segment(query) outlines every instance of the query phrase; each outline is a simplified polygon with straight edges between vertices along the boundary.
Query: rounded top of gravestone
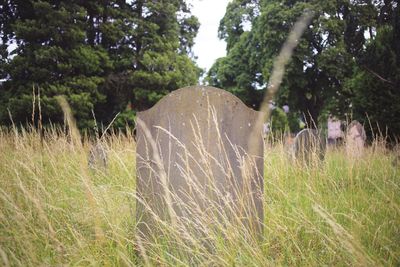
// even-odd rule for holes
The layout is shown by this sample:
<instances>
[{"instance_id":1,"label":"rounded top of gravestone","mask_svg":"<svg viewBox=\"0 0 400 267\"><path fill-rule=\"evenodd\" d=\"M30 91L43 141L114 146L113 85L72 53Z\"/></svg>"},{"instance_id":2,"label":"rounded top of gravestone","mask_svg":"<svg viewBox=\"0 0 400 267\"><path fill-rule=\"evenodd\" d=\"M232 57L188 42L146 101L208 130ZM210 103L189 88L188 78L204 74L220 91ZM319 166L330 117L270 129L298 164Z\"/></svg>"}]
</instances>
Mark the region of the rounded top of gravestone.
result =
<instances>
[{"instance_id":1,"label":"rounded top of gravestone","mask_svg":"<svg viewBox=\"0 0 400 267\"><path fill-rule=\"evenodd\" d=\"M197 105L201 108L205 108L205 105L210 106L229 105L236 108L243 110L244 109L251 113L258 113L258 112L248 107L237 97L231 93L225 90L214 87L208 86L187 86L189 87L184 87L171 92L160 100L151 108L145 111L139 112L141 114L149 112L153 112L160 108L160 106L168 105L171 108L179 106L181 110L186 108L189 110L193 109L194 106Z\"/></svg>"},{"instance_id":2,"label":"rounded top of gravestone","mask_svg":"<svg viewBox=\"0 0 400 267\"><path fill-rule=\"evenodd\" d=\"M300 137L305 136L309 137L310 135L314 136L318 136L319 135L319 131L315 129L306 128L297 133L296 138L302 138Z\"/></svg>"},{"instance_id":3,"label":"rounded top of gravestone","mask_svg":"<svg viewBox=\"0 0 400 267\"><path fill-rule=\"evenodd\" d=\"M295 137L295 142L296 140L300 140L304 138L310 139L308 138L313 138L320 141L324 140L324 139L319 131L315 129L306 128L297 133L297 134Z\"/></svg>"},{"instance_id":4,"label":"rounded top of gravestone","mask_svg":"<svg viewBox=\"0 0 400 267\"><path fill-rule=\"evenodd\" d=\"M366 139L366 135L365 130L362 124L356 120L353 120L347 127L347 136L349 137L356 138L360 138L365 141Z\"/></svg>"},{"instance_id":5,"label":"rounded top of gravestone","mask_svg":"<svg viewBox=\"0 0 400 267\"><path fill-rule=\"evenodd\" d=\"M317 154L321 160L324 158L326 147L326 141L325 139L318 130L306 128L300 131L296 136L294 140L294 147L295 157L307 161L311 160L311 154Z\"/></svg>"}]
</instances>

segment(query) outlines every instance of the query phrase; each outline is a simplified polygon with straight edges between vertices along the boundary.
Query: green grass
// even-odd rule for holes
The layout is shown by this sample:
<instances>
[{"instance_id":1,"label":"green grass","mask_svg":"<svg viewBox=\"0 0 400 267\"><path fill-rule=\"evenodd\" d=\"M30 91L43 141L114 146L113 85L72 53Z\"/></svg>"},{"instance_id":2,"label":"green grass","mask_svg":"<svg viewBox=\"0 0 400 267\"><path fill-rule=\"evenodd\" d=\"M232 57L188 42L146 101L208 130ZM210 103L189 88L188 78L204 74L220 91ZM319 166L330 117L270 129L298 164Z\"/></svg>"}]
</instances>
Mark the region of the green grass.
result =
<instances>
[{"instance_id":1,"label":"green grass","mask_svg":"<svg viewBox=\"0 0 400 267\"><path fill-rule=\"evenodd\" d=\"M0 266L51 266L64 265L85 266L89 265L122 266L183 266L187 265L210 266L260 266L279 265L302 266L343 265L400 266L400 168L392 165L394 155L378 143L367 149L363 159L351 160L344 155L344 149L328 151L325 161L318 166L307 168L295 164L288 159L281 143L265 147L265 226L262 240L248 240L244 231L229 224L223 233L210 231L212 249L192 236L181 237L167 225L163 226L164 237L149 244L138 243L136 238L135 197L135 143L131 137L113 135L106 139L109 153L109 165L107 170L92 171L87 168L88 145L75 145L64 135L55 131L49 132L42 143L37 132L23 132L17 135L12 132L0 130Z\"/></svg>"}]
</instances>

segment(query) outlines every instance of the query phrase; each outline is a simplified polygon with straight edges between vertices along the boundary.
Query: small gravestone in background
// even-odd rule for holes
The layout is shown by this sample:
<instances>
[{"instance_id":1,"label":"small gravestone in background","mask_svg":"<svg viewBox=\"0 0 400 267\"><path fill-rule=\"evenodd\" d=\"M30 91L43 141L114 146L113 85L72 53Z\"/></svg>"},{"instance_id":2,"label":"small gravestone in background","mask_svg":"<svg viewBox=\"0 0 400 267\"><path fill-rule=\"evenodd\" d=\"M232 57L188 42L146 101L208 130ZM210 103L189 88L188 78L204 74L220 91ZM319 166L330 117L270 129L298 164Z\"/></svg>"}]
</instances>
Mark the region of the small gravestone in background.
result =
<instances>
[{"instance_id":1,"label":"small gravestone in background","mask_svg":"<svg viewBox=\"0 0 400 267\"><path fill-rule=\"evenodd\" d=\"M334 117L330 116L329 115L327 126L328 136L328 144L331 145L335 145L340 144L344 136L344 134L341 128L341 121Z\"/></svg>"},{"instance_id":2,"label":"small gravestone in background","mask_svg":"<svg viewBox=\"0 0 400 267\"><path fill-rule=\"evenodd\" d=\"M354 158L358 158L362 156L364 152L364 148L366 139L366 135L365 130L362 124L355 120L348 125L346 135L346 152L349 157Z\"/></svg>"},{"instance_id":3,"label":"small gravestone in background","mask_svg":"<svg viewBox=\"0 0 400 267\"><path fill-rule=\"evenodd\" d=\"M293 147L294 151L294 158L300 162L308 164L314 162L324 159L326 148L326 142L325 138L321 135L319 131L314 129L304 129L298 133L295 138Z\"/></svg>"},{"instance_id":4,"label":"small gravestone in background","mask_svg":"<svg viewBox=\"0 0 400 267\"><path fill-rule=\"evenodd\" d=\"M96 144L91 145L89 152L88 163L89 168L95 170L99 170L103 169L103 170L107 168L107 151L105 145L100 140L96 140Z\"/></svg>"},{"instance_id":5,"label":"small gravestone in background","mask_svg":"<svg viewBox=\"0 0 400 267\"><path fill-rule=\"evenodd\" d=\"M396 144L393 148L394 160L393 158L392 165L396 167L400 166L400 144Z\"/></svg>"},{"instance_id":6,"label":"small gravestone in background","mask_svg":"<svg viewBox=\"0 0 400 267\"><path fill-rule=\"evenodd\" d=\"M283 142L283 146L284 150L291 160L292 159L294 158L294 147L295 135L291 133L286 133L284 136Z\"/></svg>"},{"instance_id":7,"label":"small gravestone in background","mask_svg":"<svg viewBox=\"0 0 400 267\"><path fill-rule=\"evenodd\" d=\"M198 223L199 227L205 224L214 225L227 223L218 219L240 218L249 232L260 233L262 229L263 213L263 150L262 127L255 127L257 112L245 106L237 97L226 91L212 87L194 86L177 90L164 97L151 109L137 114L137 216L139 233L145 238L157 234L156 220L169 221L168 225L175 223L189 222ZM257 155L249 155L249 137L252 130L260 133L256 141L260 148ZM213 220L199 222L208 216ZM208 213L213 210L217 211L213 217Z\"/></svg>"}]
</instances>

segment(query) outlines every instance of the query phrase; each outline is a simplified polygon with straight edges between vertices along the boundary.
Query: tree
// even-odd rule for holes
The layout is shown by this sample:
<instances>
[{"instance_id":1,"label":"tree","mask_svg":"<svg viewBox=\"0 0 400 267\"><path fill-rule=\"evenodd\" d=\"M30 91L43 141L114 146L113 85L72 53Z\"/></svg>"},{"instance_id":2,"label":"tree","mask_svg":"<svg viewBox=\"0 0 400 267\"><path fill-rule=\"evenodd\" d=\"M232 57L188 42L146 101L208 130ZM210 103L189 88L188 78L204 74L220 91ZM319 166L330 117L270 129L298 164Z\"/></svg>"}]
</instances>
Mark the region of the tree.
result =
<instances>
[{"instance_id":1,"label":"tree","mask_svg":"<svg viewBox=\"0 0 400 267\"><path fill-rule=\"evenodd\" d=\"M110 120L118 111L122 111L121 117L126 121L132 121L137 111L148 109L166 94L178 88L196 83L200 75L200 70L195 64L192 57L192 49L199 26L197 18L191 14L188 6L185 1L180 0L172 1L151 1L139 0L132 1L129 7L131 15L125 43L127 47L115 53L116 57L121 59L116 71L107 77L105 86L108 101L98 107L97 112L102 114ZM118 122L123 123L122 118Z\"/></svg>"},{"instance_id":2,"label":"tree","mask_svg":"<svg viewBox=\"0 0 400 267\"><path fill-rule=\"evenodd\" d=\"M376 8L370 1L292 1L265 0L259 1L234 0L230 5L236 8L228 8L227 13L221 22L222 36L228 43L228 53L226 57L218 60L210 70L208 76L209 83L229 90L241 97L248 105L258 106L262 98L260 96L267 87L267 83L271 73L274 59L278 54L292 27L305 10L312 10L315 14L314 18L299 43L286 70L285 76L276 100L278 104L288 103L292 111L303 113L307 123L311 126L318 123L318 117L325 112L331 112L338 115L342 115L349 111L351 93L345 90L343 86L347 78L351 76L356 60L366 41L364 33L373 27ZM240 21L231 20L234 13L240 13L243 6L252 7L254 11L248 13L256 16L242 16ZM248 31L242 31L241 24L250 23L252 28Z\"/></svg>"},{"instance_id":3,"label":"tree","mask_svg":"<svg viewBox=\"0 0 400 267\"><path fill-rule=\"evenodd\" d=\"M245 31L245 27L247 27L251 25L255 18L255 17L259 15L260 0L234 0L228 4L226 13L222 19L221 19L218 31L219 33L219 38L224 39L227 43L227 51L229 52L239 40L241 36Z\"/></svg>"},{"instance_id":4,"label":"tree","mask_svg":"<svg viewBox=\"0 0 400 267\"><path fill-rule=\"evenodd\" d=\"M246 104L254 108L258 108L263 95L262 84L262 78L261 73L257 71L261 68L260 61L254 58L254 53L252 53L251 33L245 31L240 38L237 44L231 48L226 57L218 59L214 65L210 68L206 81L212 85L229 91L237 96Z\"/></svg>"},{"instance_id":5,"label":"tree","mask_svg":"<svg viewBox=\"0 0 400 267\"><path fill-rule=\"evenodd\" d=\"M105 101L105 97L99 89L104 80L104 76L112 66L107 52L100 46L92 47L86 43L85 29L86 13L84 9L72 1L10 1L14 11L14 17L11 26L13 30L13 37L19 46L12 52L14 56L4 67L9 78L1 88L0 100L2 103L0 113L1 120L5 122L8 115L6 109L9 109L15 121L24 123L29 120L32 107L32 89L41 90L41 97L42 113L44 121L61 122L63 117L54 96L63 94L67 95L80 127L89 127L92 119L91 111L97 103Z\"/></svg>"},{"instance_id":6,"label":"tree","mask_svg":"<svg viewBox=\"0 0 400 267\"><path fill-rule=\"evenodd\" d=\"M70 1L26 1L22 5L17 0L14 4L15 12L14 22L11 26L18 46L13 52L15 56L4 67L9 77L2 87L1 101L2 105L1 116L3 123L8 116L5 109L8 108L16 122L26 122L32 109L32 88L34 87L41 91L42 114L45 121L51 120L56 123L62 121L62 115L54 96L62 94L67 95L80 127L89 127L91 120L91 111L98 102L105 101L105 97L99 89L104 80L105 73L112 67L109 57L105 50L100 46L92 47L86 44L84 27L86 18L85 10L80 6Z\"/></svg>"},{"instance_id":7,"label":"tree","mask_svg":"<svg viewBox=\"0 0 400 267\"><path fill-rule=\"evenodd\" d=\"M289 130L289 122L287 116L287 114L280 108L275 108L271 113L271 131L274 135L279 136L283 135L285 133Z\"/></svg>"},{"instance_id":8,"label":"tree","mask_svg":"<svg viewBox=\"0 0 400 267\"><path fill-rule=\"evenodd\" d=\"M254 43L254 31L246 31L244 27L250 27L255 21L259 13L260 5L259 1L253 0L234 0L228 4L226 13L220 22L219 31L219 37L227 42L227 56L223 58L218 59L210 69L205 81L214 86L222 88L229 91L239 97L246 104L254 108L258 108L263 95L262 86L262 77L260 71L262 64L260 58L255 57L254 50L260 47Z\"/></svg>"},{"instance_id":9,"label":"tree","mask_svg":"<svg viewBox=\"0 0 400 267\"><path fill-rule=\"evenodd\" d=\"M354 117L359 120L367 123L367 116L371 123L372 129L368 128L369 136L381 133L389 136L393 140L400 137L400 122L399 118L400 114L400 6L395 7L393 2L386 0L380 9L380 12L376 32L376 37L368 43L365 51L360 58L353 76L347 81L346 86L354 93L353 102Z\"/></svg>"},{"instance_id":10,"label":"tree","mask_svg":"<svg viewBox=\"0 0 400 267\"><path fill-rule=\"evenodd\" d=\"M8 108L15 122L26 122L31 120L32 106L32 88L40 89L43 121L62 122L62 115L54 96L61 94L66 95L71 106L80 128L91 128L94 123L91 110L94 110L100 122L108 123L118 112L125 112L123 118L131 118L135 111L149 108L165 94L182 86L195 83L199 76L199 71L190 55L193 41L199 26L197 19L190 14L190 10L184 0L166 1L156 1L140 0L135 1L115 0L111 1L49 0L9 0L0 7L0 19L2 44L0 51L4 56L0 62L1 66L0 75L7 79L0 86L0 123L8 123ZM7 54L10 42L16 42L17 46L11 56Z\"/></svg>"},{"instance_id":11,"label":"tree","mask_svg":"<svg viewBox=\"0 0 400 267\"><path fill-rule=\"evenodd\" d=\"M188 15L188 10L184 1L175 0L173 1L139 1L134 8L137 15L137 24L138 30L133 37L136 49L134 56L133 70L129 74L129 83L132 88L131 102L137 110L143 110L152 106L163 96L173 90L195 83L200 75L200 70L193 62L187 53L191 51L195 34L198 30L199 24L195 17ZM182 17L180 20L175 14L180 12Z\"/></svg>"}]
</instances>

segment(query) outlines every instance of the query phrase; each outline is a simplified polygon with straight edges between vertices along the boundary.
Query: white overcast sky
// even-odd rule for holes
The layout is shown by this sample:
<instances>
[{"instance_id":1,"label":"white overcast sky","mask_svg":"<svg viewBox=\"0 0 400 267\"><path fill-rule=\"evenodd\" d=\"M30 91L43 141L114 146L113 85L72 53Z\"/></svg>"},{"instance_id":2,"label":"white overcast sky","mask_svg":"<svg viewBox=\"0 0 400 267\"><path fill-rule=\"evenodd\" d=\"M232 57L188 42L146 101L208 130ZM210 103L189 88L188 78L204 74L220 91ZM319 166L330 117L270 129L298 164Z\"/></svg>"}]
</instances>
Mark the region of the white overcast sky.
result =
<instances>
[{"instance_id":1,"label":"white overcast sky","mask_svg":"<svg viewBox=\"0 0 400 267\"><path fill-rule=\"evenodd\" d=\"M195 41L194 49L194 54L198 57L197 64L202 68L208 71L217 58L222 57L226 55L226 43L218 38L218 28L220 20L222 19L225 13L227 5L230 0L191 0L192 7L191 11L199 20L201 24Z\"/></svg>"}]
</instances>

